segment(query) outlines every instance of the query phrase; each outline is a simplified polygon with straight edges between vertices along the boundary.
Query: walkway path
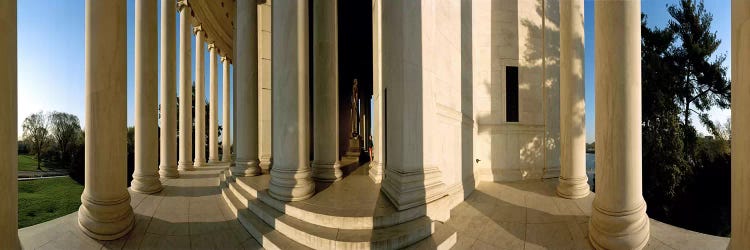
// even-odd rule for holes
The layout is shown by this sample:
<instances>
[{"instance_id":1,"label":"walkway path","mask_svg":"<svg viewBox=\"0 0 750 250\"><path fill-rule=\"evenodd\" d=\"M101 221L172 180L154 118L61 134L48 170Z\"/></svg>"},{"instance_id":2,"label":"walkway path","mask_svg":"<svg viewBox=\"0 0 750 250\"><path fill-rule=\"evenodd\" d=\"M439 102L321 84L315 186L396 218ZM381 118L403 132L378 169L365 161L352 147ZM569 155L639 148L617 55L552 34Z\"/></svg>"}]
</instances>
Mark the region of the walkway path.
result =
<instances>
[{"instance_id":1,"label":"walkway path","mask_svg":"<svg viewBox=\"0 0 750 250\"><path fill-rule=\"evenodd\" d=\"M195 171L181 172L182 178L164 180L165 190L156 195L144 195L131 192L132 198L131 202L136 215L135 229L122 239L110 242L96 241L85 236L77 227L77 213L71 214L55 220L19 230L20 239L25 249L260 249L259 245L235 218L220 196L218 175L223 168L205 168ZM476 191L451 211L451 219L444 224L457 232L453 249L592 249L587 238L589 216L594 195L578 200L559 199L555 194L556 179L551 180L508 183L480 183ZM726 249L729 239L696 233L651 220L651 240L645 249Z\"/></svg>"},{"instance_id":2,"label":"walkway path","mask_svg":"<svg viewBox=\"0 0 750 250\"><path fill-rule=\"evenodd\" d=\"M195 171L181 172L180 179L163 179L165 190L152 196L131 192L131 204L136 215L135 228L122 239L108 242L94 240L84 235L77 227L77 212L45 223L18 230L23 249L259 249L260 245L250 236L234 217L220 197L217 177L222 168L203 168Z\"/></svg>"}]
</instances>

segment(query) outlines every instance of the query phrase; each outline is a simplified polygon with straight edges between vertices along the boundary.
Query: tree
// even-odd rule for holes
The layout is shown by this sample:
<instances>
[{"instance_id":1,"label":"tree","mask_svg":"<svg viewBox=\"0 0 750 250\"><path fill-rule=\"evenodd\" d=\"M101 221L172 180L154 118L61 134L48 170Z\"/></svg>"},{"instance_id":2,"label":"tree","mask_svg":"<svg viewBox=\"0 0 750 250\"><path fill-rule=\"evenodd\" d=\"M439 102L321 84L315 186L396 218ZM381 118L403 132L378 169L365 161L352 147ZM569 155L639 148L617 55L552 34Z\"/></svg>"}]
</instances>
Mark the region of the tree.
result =
<instances>
[{"instance_id":1,"label":"tree","mask_svg":"<svg viewBox=\"0 0 750 250\"><path fill-rule=\"evenodd\" d=\"M81 130L79 119L74 115L62 112L53 111L49 116L50 128L50 133L54 142L56 143L59 155L59 160L67 167L71 167L75 147L75 143L77 143Z\"/></svg>"},{"instance_id":2,"label":"tree","mask_svg":"<svg viewBox=\"0 0 750 250\"><path fill-rule=\"evenodd\" d=\"M681 227L705 233L726 236L729 230L729 192L730 160L729 144L725 137L728 127L714 124L708 117L707 111L713 107L728 108L731 84L726 78L726 69L721 66L726 56L720 55L711 60L720 42L710 30L712 16L704 10L702 1L681 0L679 5L667 6L672 18L667 28L647 28L645 16L642 20L642 91L643 195L648 204L648 214L652 218ZM699 137L689 117L694 114L698 116L701 123L719 139ZM709 214L713 216L695 216L695 214Z\"/></svg>"},{"instance_id":3,"label":"tree","mask_svg":"<svg viewBox=\"0 0 750 250\"><path fill-rule=\"evenodd\" d=\"M723 54L716 56L712 61L711 59L721 42L717 37L716 32L710 31L713 16L704 9L703 1L681 0L679 5L672 5L667 8L672 18L669 23L669 29L680 39L681 43L673 48L674 63L677 67L673 74L676 74L679 91L676 93L682 109L682 123L686 130L684 143L696 140L690 120L690 115L694 113L698 116L702 124L711 130L715 130L715 125L709 118L707 112L713 107L728 108L730 101L730 83L726 77L726 68L722 66L727 56ZM689 154L694 153L690 148L686 148Z\"/></svg>"},{"instance_id":4,"label":"tree","mask_svg":"<svg viewBox=\"0 0 750 250\"><path fill-rule=\"evenodd\" d=\"M643 124L642 129L643 156L644 190L644 197L648 202L648 213L657 218L669 217L675 198L681 191L682 183L691 168L685 159L683 139L683 129L680 125L680 109L676 102L679 89L677 82L672 45L674 41L674 33L671 29L648 28L645 15L642 19L642 115Z\"/></svg>"},{"instance_id":5,"label":"tree","mask_svg":"<svg viewBox=\"0 0 750 250\"><path fill-rule=\"evenodd\" d=\"M41 171L42 154L49 145L50 139L48 131L49 124L47 115L41 111L31 115L25 119L22 125L23 133L23 138L29 145L32 153L37 154L37 163L38 161L37 169Z\"/></svg>"}]
</instances>

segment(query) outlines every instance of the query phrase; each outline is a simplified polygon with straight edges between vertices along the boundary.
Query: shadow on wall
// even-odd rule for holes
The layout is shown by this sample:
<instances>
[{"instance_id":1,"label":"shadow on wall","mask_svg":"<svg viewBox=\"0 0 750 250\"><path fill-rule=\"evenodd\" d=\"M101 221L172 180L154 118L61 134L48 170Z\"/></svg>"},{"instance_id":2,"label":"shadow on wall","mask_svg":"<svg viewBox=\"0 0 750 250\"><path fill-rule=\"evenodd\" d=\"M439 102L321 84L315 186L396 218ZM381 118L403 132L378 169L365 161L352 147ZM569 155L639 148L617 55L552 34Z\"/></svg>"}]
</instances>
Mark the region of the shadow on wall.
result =
<instances>
[{"instance_id":1,"label":"shadow on wall","mask_svg":"<svg viewBox=\"0 0 750 250\"><path fill-rule=\"evenodd\" d=\"M479 29L489 29L489 41L474 41L476 48L475 82L481 83L484 92L476 92L478 134L477 149L481 177L485 180L504 181L557 177L559 173L560 159L560 92L559 83L560 75L559 54L560 46L559 21L560 17L558 0L537 1L502 0L489 2L489 10L482 10L481 6L474 6L479 25L486 18L491 20L489 27L479 27ZM506 116L508 108L513 108L508 102L507 81L509 77L506 69L510 66L518 67L518 122L507 122ZM581 124L579 133L583 133L583 124ZM486 17L484 11L489 12L490 17ZM583 116L583 103L580 110ZM579 39L583 47L583 38ZM485 159L489 162L480 162ZM479 39L483 37L474 35Z\"/></svg>"}]
</instances>

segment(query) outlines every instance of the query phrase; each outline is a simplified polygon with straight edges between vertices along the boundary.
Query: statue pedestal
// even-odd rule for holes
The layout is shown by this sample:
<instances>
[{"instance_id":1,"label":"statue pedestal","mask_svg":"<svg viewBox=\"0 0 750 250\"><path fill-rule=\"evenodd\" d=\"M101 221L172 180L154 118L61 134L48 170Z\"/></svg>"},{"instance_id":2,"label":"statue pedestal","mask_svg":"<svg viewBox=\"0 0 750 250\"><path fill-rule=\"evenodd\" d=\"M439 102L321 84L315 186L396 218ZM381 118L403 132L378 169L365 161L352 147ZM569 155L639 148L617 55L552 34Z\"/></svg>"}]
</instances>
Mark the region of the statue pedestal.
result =
<instances>
[{"instance_id":1,"label":"statue pedestal","mask_svg":"<svg viewBox=\"0 0 750 250\"><path fill-rule=\"evenodd\" d=\"M361 153L361 140L357 137L353 137L349 139L349 146L345 156L350 157L359 157Z\"/></svg>"}]
</instances>

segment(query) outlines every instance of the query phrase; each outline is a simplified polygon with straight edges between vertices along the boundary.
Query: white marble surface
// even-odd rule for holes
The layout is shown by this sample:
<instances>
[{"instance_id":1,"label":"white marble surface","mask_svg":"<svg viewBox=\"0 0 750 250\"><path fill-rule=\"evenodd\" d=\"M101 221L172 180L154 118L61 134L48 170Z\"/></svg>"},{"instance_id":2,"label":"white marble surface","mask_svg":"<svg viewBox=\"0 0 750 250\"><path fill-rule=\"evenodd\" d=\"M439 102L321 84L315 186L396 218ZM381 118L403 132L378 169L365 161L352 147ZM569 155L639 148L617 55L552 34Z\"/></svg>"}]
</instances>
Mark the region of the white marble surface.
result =
<instances>
[{"instance_id":1,"label":"white marble surface","mask_svg":"<svg viewBox=\"0 0 750 250\"><path fill-rule=\"evenodd\" d=\"M104 240L119 238L133 227L134 219L132 209L129 203L130 197L127 190L126 143L127 84L126 33L126 3L121 1L106 2L90 1L86 2L85 63L85 135L85 184L78 215L79 226L89 236Z\"/></svg>"},{"instance_id":2,"label":"white marble surface","mask_svg":"<svg viewBox=\"0 0 750 250\"><path fill-rule=\"evenodd\" d=\"M179 177L179 173L177 170L177 116L176 75L176 23L175 18L170 18L176 11L176 6L173 0L161 0L160 33L160 73L161 102L160 109L161 114L160 123L160 163L159 170L160 176L164 176L172 178Z\"/></svg>"},{"instance_id":3,"label":"white marble surface","mask_svg":"<svg viewBox=\"0 0 750 250\"><path fill-rule=\"evenodd\" d=\"M260 249L259 245L237 220L234 214L221 198L218 175L222 168L203 168L197 171L181 172L183 179L164 179L165 190L150 196L131 192L136 221L134 230L122 238L114 241L96 241L86 236L77 228L75 213L44 223L18 230L24 249L253 249ZM588 239L588 223L594 197L593 193L583 199L571 200L558 197L555 193L556 178L542 181L502 183L481 182L476 191L451 211L451 219L444 223L435 222L437 230L456 235L454 241L439 239L451 244L453 249L592 249ZM671 226L651 219L651 238L645 249L726 249L730 238L711 236ZM423 244L441 236L436 232L433 236L417 244L416 249L433 249L435 245ZM351 185L350 188L362 188L368 185ZM359 181L368 181L360 177ZM364 206L359 203L352 206Z\"/></svg>"},{"instance_id":4,"label":"white marble surface","mask_svg":"<svg viewBox=\"0 0 750 250\"><path fill-rule=\"evenodd\" d=\"M314 192L314 185L309 164L310 154L310 130L308 125L310 120L309 107L310 103L309 72L309 52L308 44L309 38L308 1L281 1L275 3L272 9L272 18L276 32L272 33L274 43L273 56L272 78L274 91L272 91L272 106L273 110L272 123L276 131L272 134L273 142L274 162L270 172L271 178L269 192L275 198L287 201L294 201L308 199Z\"/></svg>"},{"instance_id":5,"label":"white marble surface","mask_svg":"<svg viewBox=\"0 0 750 250\"><path fill-rule=\"evenodd\" d=\"M641 23L640 1L603 1L595 3L595 59L598 65L595 69L596 143L596 186L597 196L591 218L591 240L599 248L624 248L635 249L642 248L648 242L649 232L649 221L646 212L646 203L643 197L641 122Z\"/></svg>"},{"instance_id":6,"label":"white marble surface","mask_svg":"<svg viewBox=\"0 0 750 250\"><path fill-rule=\"evenodd\" d=\"M179 18L179 59L179 97L183 105L179 105L179 139L179 153L178 170L189 170L193 169L193 150L192 137L191 133L193 116L191 108L192 105L186 105L191 97L192 80L190 67L191 61L191 43L190 39L191 33L191 22L190 9L185 1L178 2Z\"/></svg>"},{"instance_id":7,"label":"white marble surface","mask_svg":"<svg viewBox=\"0 0 750 250\"><path fill-rule=\"evenodd\" d=\"M750 116L747 109L742 108L750 105L750 76L746 70L750 65L750 18L750 1L732 0L732 6L731 69L742 69L731 71L732 84L731 89L733 94L732 103L732 126L736 129L732 130L731 153L732 160L731 181L732 188L731 197L732 235L740 235L734 237L731 244L734 249L750 249L750 194L750 183L750 155L746 153L750 150L750 133L747 129L750 122Z\"/></svg>"},{"instance_id":8,"label":"white marble surface","mask_svg":"<svg viewBox=\"0 0 750 250\"><path fill-rule=\"evenodd\" d=\"M158 123L158 85L154 84L158 79L157 14L156 1L144 1L138 0L135 5L135 67L134 73L135 77L135 145L134 168L133 179L131 183L132 190L142 193L154 193L161 190L162 186L159 180L158 165L158 144L157 127L151 125Z\"/></svg>"},{"instance_id":9,"label":"white marble surface","mask_svg":"<svg viewBox=\"0 0 750 250\"><path fill-rule=\"evenodd\" d=\"M134 229L122 238L112 241L97 241L86 236L76 226L77 215L74 213L48 222L25 228L19 230L19 235L24 249L260 249L259 245L245 230L228 210L224 202L220 197L220 191L218 187L218 174L223 168L210 168L206 167L195 171L181 172L181 179L163 179L165 190L148 196L131 191L132 198L130 204L134 209L136 221Z\"/></svg>"},{"instance_id":10,"label":"white marble surface","mask_svg":"<svg viewBox=\"0 0 750 250\"><path fill-rule=\"evenodd\" d=\"M0 108L0 119L4 121L0 125L0 159L4 159L0 164L0 181L3 185L0 190L0 220L10 220L0 222L0 242L5 243L4 247L12 249L18 248L18 238L16 232L18 216L18 184L16 180L18 176L17 160L18 134L17 128L18 120L17 75L18 69L17 58L17 1L1 1L0 6L0 26L4 31L4 39L0 39L0 51L3 51L3 55L0 59Z\"/></svg>"},{"instance_id":11,"label":"white marble surface","mask_svg":"<svg viewBox=\"0 0 750 250\"><path fill-rule=\"evenodd\" d=\"M259 132L258 127L259 123L258 72L258 22L257 18L258 10L256 2L251 0L242 0L237 3L238 16L237 21L237 40L235 65L237 74L236 83L237 96L235 100L237 107L235 119L238 128L235 140L236 163L231 168L232 174L239 176L252 176L261 174L259 163Z\"/></svg>"},{"instance_id":12,"label":"white marble surface","mask_svg":"<svg viewBox=\"0 0 750 250\"><path fill-rule=\"evenodd\" d=\"M313 21L312 38L313 47L312 51L314 76L312 89L313 99L313 132L312 136L314 145L312 166L313 178L317 181L333 182L341 179L342 174L339 158L339 103L338 38L337 1L316 1L312 3L313 13Z\"/></svg>"},{"instance_id":13,"label":"white marble surface","mask_svg":"<svg viewBox=\"0 0 750 250\"><path fill-rule=\"evenodd\" d=\"M194 89L195 98L192 100L194 108L194 115L193 119L194 127L194 149L193 153L194 157L193 164L194 167L200 167L205 166L206 162L205 149L206 144L205 109L205 50L206 46L205 41L205 31L201 25L193 27L193 31L195 38L195 70Z\"/></svg>"}]
</instances>

